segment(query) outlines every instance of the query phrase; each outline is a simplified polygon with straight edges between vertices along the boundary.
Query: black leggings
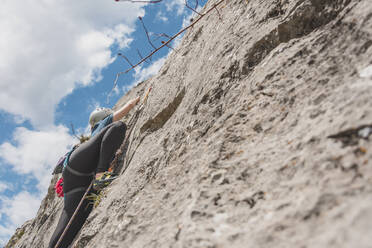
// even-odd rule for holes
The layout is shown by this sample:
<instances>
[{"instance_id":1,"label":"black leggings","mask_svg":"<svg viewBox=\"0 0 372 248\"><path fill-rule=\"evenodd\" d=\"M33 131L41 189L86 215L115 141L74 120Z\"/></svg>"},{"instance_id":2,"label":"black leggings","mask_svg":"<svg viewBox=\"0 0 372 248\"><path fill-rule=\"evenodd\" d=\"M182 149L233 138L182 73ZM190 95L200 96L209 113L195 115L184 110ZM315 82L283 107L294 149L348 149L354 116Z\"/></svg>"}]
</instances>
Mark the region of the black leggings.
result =
<instances>
[{"instance_id":1,"label":"black leggings","mask_svg":"<svg viewBox=\"0 0 372 248\"><path fill-rule=\"evenodd\" d=\"M63 172L64 183L63 187L64 193L64 207L58 223L49 243L49 248L54 248L64 230L83 196L97 172L103 172L107 170L117 151L123 141L126 130L126 126L121 120L108 125L88 141L79 146L71 155L67 166ZM80 230L93 208L92 203L85 199L83 203L58 248L64 248L69 246L72 242L76 235Z\"/></svg>"}]
</instances>

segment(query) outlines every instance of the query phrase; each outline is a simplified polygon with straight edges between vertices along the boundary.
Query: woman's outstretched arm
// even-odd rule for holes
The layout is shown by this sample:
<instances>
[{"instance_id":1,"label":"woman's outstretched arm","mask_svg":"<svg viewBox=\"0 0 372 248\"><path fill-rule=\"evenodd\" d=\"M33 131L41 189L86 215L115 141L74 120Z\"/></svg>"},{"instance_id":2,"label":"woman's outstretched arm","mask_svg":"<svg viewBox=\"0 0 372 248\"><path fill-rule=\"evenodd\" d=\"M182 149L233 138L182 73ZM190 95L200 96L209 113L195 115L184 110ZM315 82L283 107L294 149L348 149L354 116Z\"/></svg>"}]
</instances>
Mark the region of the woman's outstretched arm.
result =
<instances>
[{"instance_id":1,"label":"woman's outstretched arm","mask_svg":"<svg viewBox=\"0 0 372 248\"><path fill-rule=\"evenodd\" d=\"M113 122L121 120L140 100L140 97L137 97L137 98L130 100L126 105L122 107L118 110L114 112L113 117Z\"/></svg>"}]
</instances>

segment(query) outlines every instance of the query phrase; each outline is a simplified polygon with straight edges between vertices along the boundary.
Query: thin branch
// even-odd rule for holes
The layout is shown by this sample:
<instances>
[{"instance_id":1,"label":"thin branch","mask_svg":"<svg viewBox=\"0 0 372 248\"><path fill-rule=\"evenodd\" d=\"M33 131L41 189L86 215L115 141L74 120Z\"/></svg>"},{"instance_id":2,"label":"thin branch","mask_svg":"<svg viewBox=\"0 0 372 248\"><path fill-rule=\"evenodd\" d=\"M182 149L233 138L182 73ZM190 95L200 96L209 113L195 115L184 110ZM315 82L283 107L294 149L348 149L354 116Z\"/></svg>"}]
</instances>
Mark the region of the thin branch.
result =
<instances>
[{"instance_id":1,"label":"thin branch","mask_svg":"<svg viewBox=\"0 0 372 248\"><path fill-rule=\"evenodd\" d=\"M145 57L138 62L138 63L134 65L130 68L125 71L121 72L119 72L116 74L116 78L114 82L114 86L113 88L114 90L117 85L117 83L119 76L127 73L135 68L150 58L157 52L162 48L166 46L176 38L187 30L191 28L197 23L204 17L215 9L226 0L221 0L215 4L203 14L200 16L194 21L189 25L181 30L173 36L167 41L159 47L157 48Z\"/></svg>"},{"instance_id":2,"label":"thin branch","mask_svg":"<svg viewBox=\"0 0 372 248\"><path fill-rule=\"evenodd\" d=\"M198 6L198 1L196 0L196 5L195 9L188 5L187 0L185 0L185 6L200 16L204 16L196 10Z\"/></svg>"},{"instance_id":3,"label":"thin branch","mask_svg":"<svg viewBox=\"0 0 372 248\"><path fill-rule=\"evenodd\" d=\"M195 0L195 8L193 9L197 9L199 4L198 5L198 0Z\"/></svg>"},{"instance_id":4,"label":"thin branch","mask_svg":"<svg viewBox=\"0 0 372 248\"><path fill-rule=\"evenodd\" d=\"M120 56L124 58L128 63L129 64L131 65L129 66L133 66L133 65L126 56L120 53L118 53L118 56Z\"/></svg>"},{"instance_id":5,"label":"thin branch","mask_svg":"<svg viewBox=\"0 0 372 248\"><path fill-rule=\"evenodd\" d=\"M156 49L157 49L153 44L150 39L147 28L146 27L142 19L142 17L138 17L141 22L147 37L148 41L153 48Z\"/></svg>"},{"instance_id":6,"label":"thin branch","mask_svg":"<svg viewBox=\"0 0 372 248\"><path fill-rule=\"evenodd\" d=\"M137 52L138 56L139 54L140 59L143 59L143 57L139 50L137 49L136 48ZM150 63L148 61L144 61L148 64Z\"/></svg>"},{"instance_id":7,"label":"thin branch","mask_svg":"<svg viewBox=\"0 0 372 248\"><path fill-rule=\"evenodd\" d=\"M76 134L74 127L72 123L70 123L71 129L71 133L72 131L73 136L79 139L79 138Z\"/></svg>"},{"instance_id":8,"label":"thin branch","mask_svg":"<svg viewBox=\"0 0 372 248\"><path fill-rule=\"evenodd\" d=\"M218 14L220 21L223 21L222 17L217 7L216 8L215 7L216 11Z\"/></svg>"},{"instance_id":9,"label":"thin branch","mask_svg":"<svg viewBox=\"0 0 372 248\"><path fill-rule=\"evenodd\" d=\"M78 139L80 142L80 144L84 143L85 141L89 140L89 136L85 136L84 134L76 135L74 127L72 123L70 123L71 129L71 131L74 137Z\"/></svg>"},{"instance_id":10,"label":"thin branch","mask_svg":"<svg viewBox=\"0 0 372 248\"><path fill-rule=\"evenodd\" d=\"M160 33L162 34L155 34L153 35L158 36L155 40L155 41L162 37L166 37L167 39L171 39L171 36L168 35L164 33ZM173 50L175 50L174 48L169 45L166 45L167 47ZM166 43L164 42L166 41L161 41L162 44Z\"/></svg>"},{"instance_id":11,"label":"thin branch","mask_svg":"<svg viewBox=\"0 0 372 248\"><path fill-rule=\"evenodd\" d=\"M166 46L172 50L176 51L175 50L175 49L169 45L167 44ZM162 44L166 43L164 42L166 41L161 41Z\"/></svg>"},{"instance_id":12,"label":"thin branch","mask_svg":"<svg viewBox=\"0 0 372 248\"><path fill-rule=\"evenodd\" d=\"M162 34L153 34L158 37L155 39L155 41L162 37L165 37L169 39L172 37L164 33L160 33Z\"/></svg>"}]
</instances>

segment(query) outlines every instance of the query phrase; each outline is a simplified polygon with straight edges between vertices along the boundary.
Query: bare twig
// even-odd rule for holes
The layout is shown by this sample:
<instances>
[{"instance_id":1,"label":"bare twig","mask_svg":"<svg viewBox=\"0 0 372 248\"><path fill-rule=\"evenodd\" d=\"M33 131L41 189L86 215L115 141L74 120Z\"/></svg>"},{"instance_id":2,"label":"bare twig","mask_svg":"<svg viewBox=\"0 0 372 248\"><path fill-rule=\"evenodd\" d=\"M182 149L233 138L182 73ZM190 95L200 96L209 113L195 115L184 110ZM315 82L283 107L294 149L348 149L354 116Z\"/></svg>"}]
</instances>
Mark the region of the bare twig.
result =
<instances>
[{"instance_id":1,"label":"bare twig","mask_svg":"<svg viewBox=\"0 0 372 248\"><path fill-rule=\"evenodd\" d=\"M72 131L73 136L79 139L80 138L76 135L74 127L72 123L70 123L71 129L71 133Z\"/></svg>"},{"instance_id":2,"label":"bare twig","mask_svg":"<svg viewBox=\"0 0 372 248\"><path fill-rule=\"evenodd\" d=\"M158 37L154 39L157 40L161 37L165 37L169 39L172 37L164 33L160 33L162 34L153 34Z\"/></svg>"},{"instance_id":3,"label":"bare twig","mask_svg":"<svg viewBox=\"0 0 372 248\"><path fill-rule=\"evenodd\" d=\"M76 135L74 127L72 123L70 123L71 129L71 131L74 137L78 139L79 139L80 143L81 144L88 140L89 140L89 136L85 136L84 134Z\"/></svg>"},{"instance_id":4,"label":"bare twig","mask_svg":"<svg viewBox=\"0 0 372 248\"><path fill-rule=\"evenodd\" d=\"M220 21L223 21L222 17L217 7L216 8L215 7L216 11L218 14Z\"/></svg>"},{"instance_id":5,"label":"bare twig","mask_svg":"<svg viewBox=\"0 0 372 248\"><path fill-rule=\"evenodd\" d=\"M193 8L190 6L188 4L187 0L185 0L185 6L200 16L204 16L196 10L198 6L198 1L196 0L196 6L197 7Z\"/></svg>"},{"instance_id":6,"label":"bare twig","mask_svg":"<svg viewBox=\"0 0 372 248\"><path fill-rule=\"evenodd\" d=\"M149 35L148 31L142 19L142 17L138 17L141 22L147 37L148 41L153 48L156 49L156 48L151 41Z\"/></svg>"},{"instance_id":7,"label":"bare twig","mask_svg":"<svg viewBox=\"0 0 372 248\"><path fill-rule=\"evenodd\" d=\"M167 47L175 51L175 49L169 45L166 45ZM166 41L161 41L162 44L166 43L164 42Z\"/></svg>"},{"instance_id":8,"label":"bare twig","mask_svg":"<svg viewBox=\"0 0 372 248\"><path fill-rule=\"evenodd\" d=\"M116 78L114 82L114 86L113 88L114 90L117 85L117 83L119 76L127 73L146 61L162 48L169 45L172 41L187 30L191 28L197 23L204 17L214 10L226 0L220 0L202 14L198 15L200 16L190 24L171 37L159 47L157 48L145 57L143 58L137 63L130 68L125 71L119 72L116 74Z\"/></svg>"},{"instance_id":9,"label":"bare twig","mask_svg":"<svg viewBox=\"0 0 372 248\"><path fill-rule=\"evenodd\" d=\"M120 56L124 58L128 63L129 64L131 65L129 66L133 66L133 65L129 60L127 57L120 53L118 53L118 56Z\"/></svg>"},{"instance_id":10,"label":"bare twig","mask_svg":"<svg viewBox=\"0 0 372 248\"><path fill-rule=\"evenodd\" d=\"M172 37L164 33L160 33L162 34L153 34L158 37L154 39L155 41L162 37L164 37L168 39L169 39ZM175 51L175 49L169 45L166 45L167 47ZM166 41L161 41L162 44L166 43L164 42Z\"/></svg>"},{"instance_id":11,"label":"bare twig","mask_svg":"<svg viewBox=\"0 0 372 248\"><path fill-rule=\"evenodd\" d=\"M142 61L143 57L139 50L137 48L136 51L137 49L137 53ZM148 64L150 63L147 61L143 61L146 62Z\"/></svg>"}]
</instances>

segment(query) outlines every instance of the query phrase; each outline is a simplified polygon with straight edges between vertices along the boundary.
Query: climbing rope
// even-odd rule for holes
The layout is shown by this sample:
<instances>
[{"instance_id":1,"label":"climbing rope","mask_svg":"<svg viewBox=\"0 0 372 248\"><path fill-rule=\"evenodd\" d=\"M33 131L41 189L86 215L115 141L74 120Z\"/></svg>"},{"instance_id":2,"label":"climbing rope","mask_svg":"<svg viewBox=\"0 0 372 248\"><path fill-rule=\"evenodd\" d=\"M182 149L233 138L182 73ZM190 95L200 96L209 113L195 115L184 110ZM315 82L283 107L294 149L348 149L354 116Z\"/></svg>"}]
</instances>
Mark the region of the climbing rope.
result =
<instances>
[{"instance_id":1,"label":"climbing rope","mask_svg":"<svg viewBox=\"0 0 372 248\"><path fill-rule=\"evenodd\" d=\"M125 149L125 147L134 128L135 124L139 118L140 114L143 110L147 102L148 97L151 90L152 90L152 86L150 86L143 100L141 105L137 108L135 113L133 114L128 123L128 126L130 126L125 139L124 141L118 150L119 152L116 153L114 159L110 165L109 170L110 171L114 170L118 168L119 157L124 153ZM71 224L78 212L81 207L83 202L86 198L93 185L95 178L93 178L93 179L85 192L78 205L68 223L60 237L54 248L58 248L63 238L67 232ZM123 173L127 167L126 165L121 173Z\"/></svg>"},{"instance_id":2,"label":"climbing rope","mask_svg":"<svg viewBox=\"0 0 372 248\"><path fill-rule=\"evenodd\" d=\"M86 191L82 198L81 199L78 206L77 207L69 221L63 232L58 240L58 241L54 248L58 248L60 244L61 243L63 238L67 232L70 226L82 204L88 193L92 187L94 180L95 179L93 179Z\"/></svg>"}]
</instances>

